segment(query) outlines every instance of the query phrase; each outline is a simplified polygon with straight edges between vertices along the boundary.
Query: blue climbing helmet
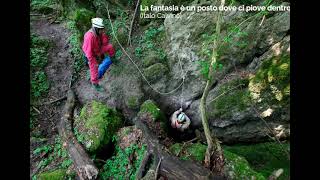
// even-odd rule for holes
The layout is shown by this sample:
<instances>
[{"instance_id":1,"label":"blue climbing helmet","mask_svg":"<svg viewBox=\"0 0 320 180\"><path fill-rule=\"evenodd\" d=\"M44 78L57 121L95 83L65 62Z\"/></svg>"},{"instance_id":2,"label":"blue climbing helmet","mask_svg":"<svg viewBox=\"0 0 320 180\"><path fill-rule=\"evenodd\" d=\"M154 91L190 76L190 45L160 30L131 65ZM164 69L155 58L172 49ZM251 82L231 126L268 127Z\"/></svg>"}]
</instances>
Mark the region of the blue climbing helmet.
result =
<instances>
[{"instance_id":1,"label":"blue climbing helmet","mask_svg":"<svg viewBox=\"0 0 320 180\"><path fill-rule=\"evenodd\" d=\"M181 112L178 116L178 121L181 122L185 121L186 119L186 117L185 113Z\"/></svg>"}]
</instances>

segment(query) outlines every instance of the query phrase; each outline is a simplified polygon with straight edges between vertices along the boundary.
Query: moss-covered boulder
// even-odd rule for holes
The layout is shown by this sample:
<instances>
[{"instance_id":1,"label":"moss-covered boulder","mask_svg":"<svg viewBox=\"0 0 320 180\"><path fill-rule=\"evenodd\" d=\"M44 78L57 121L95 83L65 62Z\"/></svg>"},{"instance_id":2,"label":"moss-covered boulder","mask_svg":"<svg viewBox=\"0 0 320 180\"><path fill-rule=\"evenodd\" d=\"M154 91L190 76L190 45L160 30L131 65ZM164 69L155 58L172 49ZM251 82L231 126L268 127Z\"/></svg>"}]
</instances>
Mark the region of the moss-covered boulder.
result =
<instances>
[{"instance_id":1,"label":"moss-covered boulder","mask_svg":"<svg viewBox=\"0 0 320 180\"><path fill-rule=\"evenodd\" d=\"M273 142L269 142L265 143L262 143L250 145L242 145L224 146L223 148L230 153L234 153L243 157L246 159L252 168L254 170L262 174L266 179L275 171L279 169L283 169L283 173L279 177L278 179L283 180L289 179L290 173L290 161L288 156L290 151L290 143L283 143L281 144Z\"/></svg>"},{"instance_id":2,"label":"moss-covered boulder","mask_svg":"<svg viewBox=\"0 0 320 180\"><path fill-rule=\"evenodd\" d=\"M248 89L244 87L248 87L249 80L246 78L242 79L235 79L228 82L219 87L219 88L216 93L217 94L221 94L228 91L230 89L235 87L239 87L230 92L226 95L218 98L214 101L210 102L209 106L211 110L209 113L211 117L223 119L227 119L236 118L234 114L234 113L241 112L245 112L251 105L250 93Z\"/></svg>"},{"instance_id":3,"label":"moss-covered boulder","mask_svg":"<svg viewBox=\"0 0 320 180\"><path fill-rule=\"evenodd\" d=\"M168 121L166 118L164 113L158 107L155 102L151 100L147 100L140 106L140 110L138 113L138 118L148 125L148 127L160 138L165 138L167 137L168 125Z\"/></svg>"},{"instance_id":4,"label":"moss-covered boulder","mask_svg":"<svg viewBox=\"0 0 320 180\"><path fill-rule=\"evenodd\" d=\"M64 169L59 169L55 170L46 172L43 172L37 175L37 179L40 180L61 180L65 178L66 176L66 170Z\"/></svg>"},{"instance_id":5,"label":"moss-covered boulder","mask_svg":"<svg viewBox=\"0 0 320 180\"><path fill-rule=\"evenodd\" d=\"M115 110L100 102L94 101L86 104L82 109L78 118L74 121L76 131L76 135L78 139L86 148L90 152L94 152L98 150L103 146L107 144L111 141L112 137L114 134L122 124L122 119L119 113Z\"/></svg>"},{"instance_id":6,"label":"moss-covered boulder","mask_svg":"<svg viewBox=\"0 0 320 180\"><path fill-rule=\"evenodd\" d=\"M165 120L165 116L164 114L156 104L153 100L148 100L146 101L141 105L140 110L138 114L138 115L149 114L151 115L153 121L155 122L159 121L163 121Z\"/></svg>"},{"instance_id":7,"label":"moss-covered boulder","mask_svg":"<svg viewBox=\"0 0 320 180\"><path fill-rule=\"evenodd\" d=\"M225 150L224 149L224 154L226 162L225 167L225 171L228 178L229 179L250 179L263 180L267 179L262 174L257 172L251 168L247 160L244 158L238 155Z\"/></svg>"},{"instance_id":8,"label":"moss-covered boulder","mask_svg":"<svg viewBox=\"0 0 320 180\"><path fill-rule=\"evenodd\" d=\"M145 69L144 70L144 74L145 76L149 81L154 82L159 79L163 77L166 73L167 71L168 73L168 68L164 65L161 63L158 63L154 64Z\"/></svg>"},{"instance_id":9,"label":"moss-covered boulder","mask_svg":"<svg viewBox=\"0 0 320 180\"><path fill-rule=\"evenodd\" d=\"M137 171L143 158L146 151L146 144L144 144L142 140L143 136L142 131L134 126L125 127L120 129L116 134L114 143L116 144L115 148L115 152L113 156L109 159L107 161L103 167L103 171L99 174L101 179L134 179Z\"/></svg>"}]
</instances>

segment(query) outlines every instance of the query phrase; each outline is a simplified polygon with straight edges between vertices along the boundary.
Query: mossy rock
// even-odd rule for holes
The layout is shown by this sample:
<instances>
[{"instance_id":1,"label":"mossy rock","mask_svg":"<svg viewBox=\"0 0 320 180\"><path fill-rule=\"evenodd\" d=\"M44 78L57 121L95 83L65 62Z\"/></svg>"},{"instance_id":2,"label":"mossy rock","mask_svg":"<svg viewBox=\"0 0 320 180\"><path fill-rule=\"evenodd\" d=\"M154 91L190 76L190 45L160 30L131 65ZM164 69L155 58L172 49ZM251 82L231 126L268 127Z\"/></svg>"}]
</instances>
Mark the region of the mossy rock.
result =
<instances>
[{"instance_id":1,"label":"mossy rock","mask_svg":"<svg viewBox=\"0 0 320 180\"><path fill-rule=\"evenodd\" d=\"M148 100L146 101L141 105L140 110L138 114L139 115L145 114L146 113L150 114L155 122L160 121L165 121L165 115L163 113L158 107L155 103L155 102L151 100Z\"/></svg>"},{"instance_id":2,"label":"mossy rock","mask_svg":"<svg viewBox=\"0 0 320 180\"><path fill-rule=\"evenodd\" d=\"M81 111L79 117L75 121L75 127L78 140L83 144L89 152L94 152L98 150L102 147L110 142L114 133L118 130L122 123L122 120L119 113L115 110L100 102L92 101L84 106Z\"/></svg>"},{"instance_id":3,"label":"mossy rock","mask_svg":"<svg viewBox=\"0 0 320 180\"><path fill-rule=\"evenodd\" d=\"M290 173L290 161L288 158L288 154L285 152L290 150L290 143L284 143L281 145L277 143L273 142L269 142L265 143L262 143L250 145L242 145L224 146L224 149L230 152L245 157L248 162L252 168L256 171L260 173L267 179L272 173L272 172L281 168L284 170L282 175L278 179L282 180L289 179Z\"/></svg>"},{"instance_id":4,"label":"mossy rock","mask_svg":"<svg viewBox=\"0 0 320 180\"><path fill-rule=\"evenodd\" d=\"M144 74L147 79L152 82L154 82L159 79L163 77L168 70L168 68L164 65L161 63L156 63L145 69L144 70Z\"/></svg>"},{"instance_id":5,"label":"mossy rock","mask_svg":"<svg viewBox=\"0 0 320 180\"><path fill-rule=\"evenodd\" d=\"M182 148L182 144L180 143L176 143L169 147L170 152L174 154L175 155L180 154L180 159L185 160L192 160L201 162L204 161L204 158L207 146L200 143L197 143L186 145L183 150Z\"/></svg>"},{"instance_id":6,"label":"mossy rock","mask_svg":"<svg viewBox=\"0 0 320 180\"><path fill-rule=\"evenodd\" d=\"M225 167L227 172L227 176L231 179L252 179L254 176L254 179L259 180L265 180L266 178L261 174L257 172L251 168L248 162L245 158L233 153L226 150L224 150L224 155L226 163Z\"/></svg>"},{"instance_id":7,"label":"mossy rock","mask_svg":"<svg viewBox=\"0 0 320 180\"><path fill-rule=\"evenodd\" d=\"M227 119L232 117L232 113L237 112L242 112L244 111L251 106L251 102L250 93L247 87L249 82L248 79L235 79L220 86L217 94L219 95L223 93L228 91L228 90L237 86L239 86L240 87L235 89L223 96L221 96L210 104L210 107L212 107L212 112L211 110L210 114L217 118L223 118Z\"/></svg>"},{"instance_id":8,"label":"mossy rock","mask_svg":"<svg viewBox=\"0 0 320 180\"><path fill-rule=\"evenodd\" d=\"M140 101L141 97L139 96L129 96L126 100L126 105L131 109L138 109L140 105Z\"/></svg>"},{"instance_id":9,"label":"mossy rock","mask_svg":"<svg viewBox=\"0 0 320 180\"><path fill-rule=\"evenodd\" d=\"M91 24L91 19L95 17L96 15L95 13L87 9L83 8L78 8L80 9L76 9L72 15L71 18L75 23L77 29L78 29L81 34L82 37L86 31L90 29L92 25Z\"/></svg>"},{"instance_id":10,"label":"mossy rock","mask_svg":"<svg viewBox=\"0 0 320 180\"><path fill-rule=\"evenodd\" d=\"M58 169L56 170L40 173L41 174L37 175L37 179L40 180L61 180L65 178L66 176L66 170L64 169Z\"/></svg>"},{"instance_id":11,"label":"mossy rock","mask_svg":"<svg viewBox=\"0 0 320 180\"><path fill-rule=\"evenodd\" d=\"M148 67L160 61L158 56L156 54L152 53L153 54L148 54L147 56L142 59L142 63L143 67L147 68Z\"/></svg>"}]
</instances>

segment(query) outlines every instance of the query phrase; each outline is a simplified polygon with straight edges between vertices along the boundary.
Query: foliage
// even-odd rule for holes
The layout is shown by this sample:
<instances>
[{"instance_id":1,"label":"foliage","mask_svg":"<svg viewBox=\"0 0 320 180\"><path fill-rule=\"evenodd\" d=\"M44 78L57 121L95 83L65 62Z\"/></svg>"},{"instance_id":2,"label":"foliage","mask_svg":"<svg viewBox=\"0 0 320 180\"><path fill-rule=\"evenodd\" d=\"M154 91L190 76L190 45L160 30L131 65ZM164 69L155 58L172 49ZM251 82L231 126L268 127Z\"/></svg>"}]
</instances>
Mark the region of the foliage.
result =
<instances>
[{"instance_id":1,"label":"foliage","mask_svg":"<svg viewBox=\"0 0 320 180\"><path fill-rule=\"evenodd\" d=\"M56 137L55 139L55 143L53 144L47 144L43 146L36 148L33 152L33 154L38 156L42 156L45 158L42 158L38 165L39 169L43 169L47 166L53 162L59 161L61 163L57 165L60 168L67 168L72 164L72 160L67 157L68 155L66 149L62 146L61 142L60 137Z\"/></svg>"},{"instance_id":2,"label":"foliage","mask_svg":"<svg viewBox=\"0 0 320 180\"><path fill-rule=\"evenodd\" d=\"M35 34L31 34L30 51L30 58L31 62L30 66L31 76L31 101L33 101L44 95L48 92L49 87L49 83L47 80L46 73L45 75L44 69L47 63L47 56L48 50L50 46L50 42L48 40L42 39L36 35Z\"/></svg>"},{"instance_id":3,"label":"foliage","mask_svg":"<svg viewBox=\"0 0 320 180\"><path fill-rule=\"evenodd\" d=\"M47 14L51 13L58 8L58 1L54 0L31 0L30 5L31 12L32 11L38 12L40 13Z\"/></svg>"},{"instance_id":4,"label":"foliage","mask_svg":"<svg viewBox=\"0 0 320 180\"><path fill-rule=\"evenodd\" d=\"M215 32L202 34L201 38L202 44L201 48L198 54L201 58L201 60L197 61L198 65L198 69L200 69L200 72L202 76L206 79L208 79L209 68L211 59L213 55L213 50L212 52L214 40L217 40L217 42L221 42L217 50L216 48L217 54L217 61L213 66L214 73L218 71L216 70L222 70L224 65L226 65L226 62L220 61L219 59L222 55L227 54L227 50L232 46L239 48L245 48L248 44L247 40L244 38L248 36L248 33L240 29L241 28L237 25L230 25L228 27L225 35L221 34L221 38L220 36L218 40L216 35Z\"/></svg>"},{"instance_id":5,"label":"foliage","mask_svg":"<svg viewBox=\"0 0 320 180\"><path fill-rule=\"evenodd\" d=\"M198 66L199 64L198 69L200 69L200 72L202 76L206 79L210 78L209 77L209 71L210 63L208 61L204 60L199 60L198 62L197 60ZM213 71L215 71L222 70L223 66L222 64L218 63L214 63L213 66Z\"/></svg>"},{"instance_id":6,"label":"foliage","mask_svg":"<svg viewBox=\"0 0 320 180\"><path fill-rule=\"evenodd\" d=\"M116 49L115 58L112 59L113 63L117 64L122 56L123 54L121 50L119 48L117 51Z\"/></svg>"},{"instance_id":7,"label":"foliage","mask_svg":"<svg viewBox=\"0 0 320 180\"><path fill-rule=\"evenodd\" d=\"M146 150L146 146L144 145L143 144L140 148L137 144L131 144L131 145L123 150L118 146L116 148L116 155L107 160L106 164L104 165L103 170L100 175L102 179L108 179L112 178L119 179L135 179L136 171L138 170L144 154ZM132 165L129 161L129 157L133 155L134 159L133 160L132 159L133 163Z\"/></svg>"},{"instance_id":8,"label":"foliage","mask_svg":"<svg viewBox=\"0 0 320 180\"><path fill-rule=\"evenodd\" d=\"M159 28L151 26L146 30L145 30L143 34L140 38L137 39L138 43L138 45L135 49L135 55L138 57L145 57L148 53L150 54L155 53L156 57L157 55L158 57L161 62L165 62L165 61L167 57L165 52L161 46L161 42L163 42L165 36L164 27L162 24Z\"/></svg>"},{"instance_id":9,"label":"foliage","mask_svg":"<svg viewBox=\"0 0 320 180\"><path fill-rule=\"evenodd\" d=\"M64 169L59 169L55 170L47 172L42 173L37 176L37 179L42 180L60 180L65 178L66 176L66 170Z\"/></svg>"},{"instance_id":10,"label":"foliage","mask_svg":"<svg viewBox=\"0 0 320 180\"><path fill-rule=\"evenodd\" d=\"M127 12L119 8L117 8L116 11L116 16L117 18L112 22L114 30L114 32L121 45L124 45L127 41L128 36L127 36L129 31L127 27L129 26L129 20L128 18L129 16ZM117 42L115 40L114 34L113 34L110 22L107 18L104 22L105 26L105 27L109 27L111 28L106 28L106 32L107 34L112 36L114 40L114 41L111 40L111 42ZM118 47L119 46L115 43L114 44L116 50Z\"/></svg>"},{"instance_id":11,"label":"foliage","mask_svg":"<svg viewBox=\"0 0 320 180\"><path fill-rule=\"evenodd\" d=\"M74 59L74 63L73 67L75 72L73 80L74 80L78 77L78 73L79 73L84 64L83 54L82 51L81 47L84 35L87 30L90 29L91 25L91 18L95 17L95 13L91 11L84 8L77 8L74 12L73 10L70 16L69 15L69 20L67 24L67 28L71 31L71 35L68 39L68 43L69 42L71 46L70 50L69 50L72 55Z\"/></svg>"},{"instance_id":12,"label":"foliage","mask_svg":"<svg viewBox=\"0 0 320 180\"><path fill-rule=\"evenodd\" d=\"M48 59L47 54L50 47L50 41L41 38L35 34L30 34L30 67L30 78L31 82L30 97L31 103L46 95L49 89L49 83L47 79L47 77L44 71L44 69L47 64ZM30 128L33 129L36 123L36 119L37 115L32 107L30 107Z\"/></svg>"},{"instance_id":13,"label":"foliage","mask_svg":"<svg viewBox=\"0 0 320 180\"><path fill-rule=\"evenodd\" d=\"M79 40L82 40L82 38L85 32L90 28L91 28L91 19L95 17L95 13L85 8L77 8L73 13L70 19L74 22L76 27L80 34L81 39Z\"/></svg>"}]
</instances>

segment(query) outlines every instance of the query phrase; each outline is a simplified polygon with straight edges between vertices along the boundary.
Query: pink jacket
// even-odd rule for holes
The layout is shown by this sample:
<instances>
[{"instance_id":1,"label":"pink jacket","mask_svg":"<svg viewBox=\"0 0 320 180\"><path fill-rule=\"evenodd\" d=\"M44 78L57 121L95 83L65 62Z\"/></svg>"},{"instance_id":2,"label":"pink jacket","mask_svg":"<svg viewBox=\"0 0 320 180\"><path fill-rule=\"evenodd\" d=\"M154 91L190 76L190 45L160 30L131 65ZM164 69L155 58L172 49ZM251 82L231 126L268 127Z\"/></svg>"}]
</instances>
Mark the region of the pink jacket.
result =
<instances>
[{"instance_id":1,"label":"pink jacket","mask_svg":"<svg viewBox=\"0 0 320 180\"><path fill-rule=\"evenodd\" d=\"M84 37L84 41L82 47L82 49L89 62L90 73L91 77L91 81L94 85L98 83L98 64L96 58L97 57L101 57L102 54L108 53L110 57L114 56L115 55L115 51L112 45L110 43L109 45L109 40L107 35L103 33L100 37L102 42L100 42L99 37L94 34L90 29L89 31L85 33Z\"/></svg>"},{"instance_id":2,"label":"pink jacket","mask_svg":"<svg viewBox=\"0 0 320 180\"><path fill-rule=\"evenodd\" d=\"M110 57L113 57L115 53L115 51L112 45L110 44L109 43L109 39L107 35L105 34L100 35L101 41L102 39L102 43L100 46L99 38L93 32L89 30L89 31L85 33L84 38L82 49L89 61L93 59L95 59L95 57L100 56L103 54L108 53Z\"/></svg>"}]
</instances>

